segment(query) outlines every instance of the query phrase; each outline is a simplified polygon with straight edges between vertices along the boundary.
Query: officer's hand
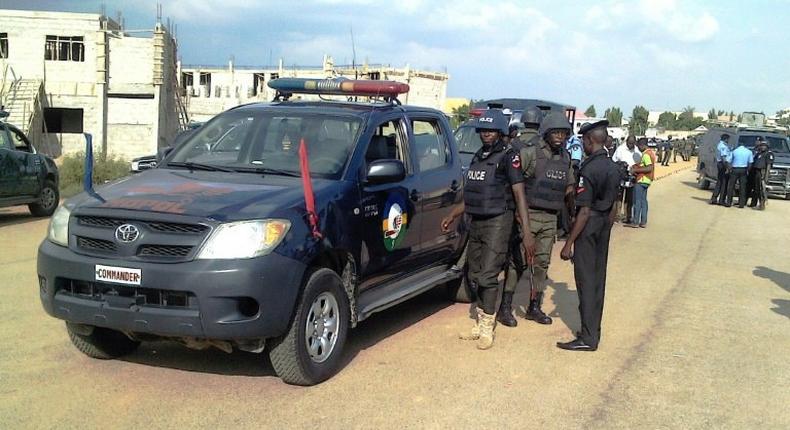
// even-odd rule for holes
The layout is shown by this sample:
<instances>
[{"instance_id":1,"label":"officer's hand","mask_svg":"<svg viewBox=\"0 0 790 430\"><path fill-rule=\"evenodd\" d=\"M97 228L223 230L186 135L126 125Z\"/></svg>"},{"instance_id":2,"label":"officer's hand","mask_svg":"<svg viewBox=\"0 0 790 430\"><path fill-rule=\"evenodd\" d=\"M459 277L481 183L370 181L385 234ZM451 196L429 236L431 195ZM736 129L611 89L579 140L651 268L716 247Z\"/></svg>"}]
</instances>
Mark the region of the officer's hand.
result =
<instances>
[{"instance_id":1,"label":"officer's hand","mask_svg":"<svg viewBox=\"0 0 790 430\"><path fill-rule=\"evenodd\" d=\"M573 256L572 246L570 243L566 242L561 251L561 259L566 261L571 259Z\"/></svg>"},{"instance_id":2,"label":"officer's hand","mask_svg":"<svg viewBox=\"0 0 790 430\"><path fill-rule=\"evenodd\" d=\"M528 232L522 236L522 243L526 257L528 265L533 265L535 255L536 251L536 246L534 236Z\"/></svg>"},{"instance_id":3,"label":"officer's hand","mask_svg":"<svg viewBox=\"0 0 790 430\"><path fill-rule=\"evenodd\" d=\"M447 233L450 231L450 226L454 219L454 218L450 216L447 217L446 217L442 220L441 225L442 232Z\"/></svg>"}]
</instances>

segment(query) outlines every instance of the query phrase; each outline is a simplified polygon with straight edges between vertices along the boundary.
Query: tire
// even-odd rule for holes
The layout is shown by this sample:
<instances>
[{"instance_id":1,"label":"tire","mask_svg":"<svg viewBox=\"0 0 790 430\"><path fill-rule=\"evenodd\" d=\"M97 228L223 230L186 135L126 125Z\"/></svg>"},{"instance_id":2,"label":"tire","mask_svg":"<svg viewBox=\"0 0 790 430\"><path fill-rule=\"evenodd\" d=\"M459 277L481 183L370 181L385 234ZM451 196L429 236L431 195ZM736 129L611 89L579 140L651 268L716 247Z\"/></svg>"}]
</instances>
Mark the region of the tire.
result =
<instances>
[{"instance_id":1,"label":"tire","mask_svg":"<svg viewBox=\"0 0 790 430\"><path fill-rule=\"evenodd\" d=\"M54 182L50 180L46 180L44 183L37 203L28 204L29 211L35 216L51 216L56 209L59 203L59 191Z\"/></svg>"},{"instance_id":2,"label":"tire","mask_svg":"<svg viewBox=\"0 0 790 430\"><path fill-rule=\"evenodd\" d=\"M476 299L476 295L468 282L465 272L462 277L446 284L447 292L447 297L452 301L458 303L470 303Z\"/></svg>"},{"instance_id":3,"label":"tire","mask_svg":"<svg viewBox=\"0 0 790 430\"><path fill-rule=\"evenodd\" d=\"M89 334L85 334L84 326L78 327L66 322L68 334L71 341L76 348L81 352L90 357L98 359L112 359L127 355L135 351L141 342L132 340L122 333L114 330L98 327L88 328Z\"/></svg>"},{"instance_id":4,"label":"tire","mask_svg":"<svg viewBox=\"0 0 790 430\"><path fill-rule=\"evenodd\" d=\"M704 190L709 190L711 185L710 180L705 177L704 174L703 175L698 181L698 185L699 189Z\"/></svg>"},{"instance_id":5,"label":"tire","mask_svg":"<svg viewBox=\"0 0 790 430\"><path fill-rule=\"evenodd\" d=\"M320 268L309 274L300 299L295 311L287 333L273 342L269 357L276 373L283 381L289 384L306 386L318 384L333 376L339 369L345 346L350 318L349 304L341 279L334 271L326 268ZM312 321L311 327L318 328L322 319L324 328L323 335L308 332L307 325ZM315 349L308 348L308 343L312 344ZM328 346L318 340L324 339Z\"/></svg>"}]
</instances>

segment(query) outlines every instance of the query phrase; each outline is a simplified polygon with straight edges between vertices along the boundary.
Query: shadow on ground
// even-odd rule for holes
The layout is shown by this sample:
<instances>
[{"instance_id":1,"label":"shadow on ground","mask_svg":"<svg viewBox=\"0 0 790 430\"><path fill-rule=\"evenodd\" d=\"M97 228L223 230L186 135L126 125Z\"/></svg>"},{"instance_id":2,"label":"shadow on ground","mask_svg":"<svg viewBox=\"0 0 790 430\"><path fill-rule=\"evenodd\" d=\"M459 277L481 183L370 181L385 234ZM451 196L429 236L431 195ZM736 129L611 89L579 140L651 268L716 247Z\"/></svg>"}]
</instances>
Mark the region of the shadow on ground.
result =
<instances>
[{"instance_id":1,"label":"shadow on ground","mask_svg":"<svg viewBox=\"0 0 790 430\"><path fill-rule=\"evenodd\" d=\"M260 354L239 351L235 351L229 354L213 348L205 350L193 350L173 341L143 342L136 352L123 358L124 361L151 366L203 373L239 376L276 376L268 356L268 349ZM447 299L445 289L438 287L415 298L380 313L375 314L363 322L356 328L349 331L346 347L341 366L341 371L363 350L374 346L379 342L409 327L451 305Z\"/></svg>"},{"instance_id":2,"label":"shadow on ground","mask_svg":"<svg viewBox=\"0 0 790 430\"><path fill-rule=\"evenodd\" d=\"M764 278L772 281L787 292L790 293L790 274L788 273L778 271L762 266L758 266L753 270L753 274L758 277ZM790 319L790 300L780 299L772 299L772 303L777 307L770 309L774 312Z\"/></svg>"},{"instance_id":3,"label":"shadow on ground","mask_svg":"<svg viewBox=\"0 0 790 430\"><path fill-rule=\"evenodd\" d=\"M28 212L16 211L8 212L4 211L0 211L0 227L13 225L30 223L38 221L48 217L38 217L34 216Z\"/></svg>"}]
</instances>

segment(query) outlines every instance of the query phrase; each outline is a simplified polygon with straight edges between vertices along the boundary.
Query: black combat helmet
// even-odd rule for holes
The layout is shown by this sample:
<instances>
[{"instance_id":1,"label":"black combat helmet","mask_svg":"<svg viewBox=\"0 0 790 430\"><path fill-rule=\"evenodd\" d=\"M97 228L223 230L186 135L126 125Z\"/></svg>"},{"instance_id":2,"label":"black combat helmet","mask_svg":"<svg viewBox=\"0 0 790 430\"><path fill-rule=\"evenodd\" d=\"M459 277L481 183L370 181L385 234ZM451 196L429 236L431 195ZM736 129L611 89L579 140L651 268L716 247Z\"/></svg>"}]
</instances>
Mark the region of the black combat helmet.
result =
<instances>
[{"instance_id":1,"label":"black combat helmet","mask_svg":"<svg viewBox=\"0 0 790 430\"><path fill-rule=\"evenodd\" d=\"M508 135L508 123L502 111L498 109L489 109L484 111L475 123L475 128L478 133L482 130L493 130L498 131L504 135Z\"/></svg>"},{"instance_id":2,"label":"black combat helmet","mask_svg":"<svg viewBox=\"0 0 790 430\"><path fill-rule=\"evenodd\" d=\"M572 130L570 123L563 113L557 112L550 112L543 120L541 123L539 132L541 136L545 136L549 132L552 130L563 129L567 131L570 136Z\"/></svg>"},{"instance_id":3,"label":"black combat helmet","mask_svg":"<svg viewBox=\"0 0 790 430\"><path fill-rule=\"evenodd\" d=\"M544 117L543 112L539 108L535 107L529 107L524 111L521 119L524 124L526 128L539 128L542 121Z\"/></svg>"}]
</instances>

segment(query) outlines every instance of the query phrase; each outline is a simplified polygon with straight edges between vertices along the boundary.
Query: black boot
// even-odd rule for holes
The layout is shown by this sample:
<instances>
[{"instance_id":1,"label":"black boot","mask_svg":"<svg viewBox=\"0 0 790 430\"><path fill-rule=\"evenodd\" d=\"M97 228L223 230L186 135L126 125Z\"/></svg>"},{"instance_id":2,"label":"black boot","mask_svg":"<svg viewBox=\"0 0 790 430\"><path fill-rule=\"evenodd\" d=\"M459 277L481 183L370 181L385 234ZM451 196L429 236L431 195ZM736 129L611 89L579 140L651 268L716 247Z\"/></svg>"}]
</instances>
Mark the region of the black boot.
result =
<instances>
[{"instance_id":1,"label":"black boot","mask_svg":"<svg viewBox=\"0 0 790 430\"><path fill-rule=\"evenodd\" d=\"M517 321L513 315L512 308L512 304L513 292L504 292L497 316L497 321L505 326L509 327L513 327L517 326Z\"/></svg>"},{"instance_id":2,"label":"black boot","mask_svg":"<svg viewBox=\"0 0 790 430\"><path fill-rule=\"evenodd\" d=\"M529 307L526 313L525 318L529 320L532 320L540 324L548 325L552 323L552 319L542 311L541 306L544 293L540 292L535 295L535 298L530 301Z\"/></svg>"}]
</instances>

